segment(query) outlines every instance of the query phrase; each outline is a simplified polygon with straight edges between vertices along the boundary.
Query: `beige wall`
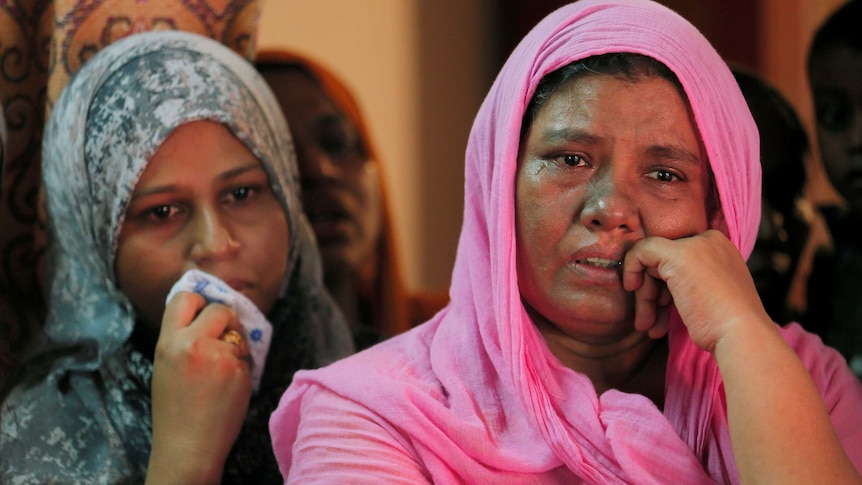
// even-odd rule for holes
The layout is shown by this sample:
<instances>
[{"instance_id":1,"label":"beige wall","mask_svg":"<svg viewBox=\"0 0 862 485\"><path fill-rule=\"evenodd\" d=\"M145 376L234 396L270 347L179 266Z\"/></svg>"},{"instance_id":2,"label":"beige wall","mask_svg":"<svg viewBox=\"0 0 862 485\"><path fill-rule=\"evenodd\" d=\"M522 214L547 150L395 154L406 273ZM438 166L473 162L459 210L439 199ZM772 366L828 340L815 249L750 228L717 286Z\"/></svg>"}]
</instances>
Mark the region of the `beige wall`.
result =
<instances>
[{"instance_id":1,"label":"beige wall","mask_svg":"<svg viewBox=\"0 0 862 485\"><path fill-rule=\"evenodd\" d=\"M482 20L483 0L363 0L264 0L257 39L258 47L288 46L321 60L348 81L362 104L380 151L394 208L397 231L408 284L412 289L436 289L448 287L461 220L463 200L463 155L471 122L489 84L487 72L489 36Z\"/></svg>"}]
</instances>

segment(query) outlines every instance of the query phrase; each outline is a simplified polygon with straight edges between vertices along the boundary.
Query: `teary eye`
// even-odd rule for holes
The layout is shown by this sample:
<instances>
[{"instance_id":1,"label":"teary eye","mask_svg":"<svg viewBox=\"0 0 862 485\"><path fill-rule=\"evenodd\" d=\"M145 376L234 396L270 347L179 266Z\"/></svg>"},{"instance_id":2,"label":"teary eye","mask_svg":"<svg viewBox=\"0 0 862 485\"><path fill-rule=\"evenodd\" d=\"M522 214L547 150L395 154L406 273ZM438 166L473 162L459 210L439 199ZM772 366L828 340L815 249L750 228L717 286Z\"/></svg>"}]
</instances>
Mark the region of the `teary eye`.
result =
<instances>
[{"instance_id":1,"label":"teary eye","mask_svg":"<svg viewBox=\"0 0 862 485\"><path fill-rule=\"evenodd\" d=\"M239 188L233 189L231 193L234 199L239 200L243 200L249 197L251 193L251 187L237 187Z\"/></svg>"},{"instance_id":2,"label":"teary eye","mask_svg":"<svg viewBox=\"0 0 862 485\"><path fill-rule=\"evenodd\" d=\"M676 177L673 173L664 170L660 170L655 172L655 178L660 181L665 182L669 182L673 181Z\"/></svg>"},{"instance_id":3,"label":"teary eye","mask_svg":"<svg viewBox=\"0 0 862 485\"><path fill-rule=\"evenodd\" d=\"M565 155L561 158L565 164L569 166L577 166L583 163L583 158L578 155Z\"/></svg>"},{"instance_id":4,"label":"teary eye","mask_svg":"<svg viewBox=\"0 0 862 485\"><path fill-rule=\"evenodd\" d=\"M150 209L148 212L151 217L158 220L167 220L172 216L177 213L178 209L170 205L160 205Z\"/></svg>"}]
</instances>

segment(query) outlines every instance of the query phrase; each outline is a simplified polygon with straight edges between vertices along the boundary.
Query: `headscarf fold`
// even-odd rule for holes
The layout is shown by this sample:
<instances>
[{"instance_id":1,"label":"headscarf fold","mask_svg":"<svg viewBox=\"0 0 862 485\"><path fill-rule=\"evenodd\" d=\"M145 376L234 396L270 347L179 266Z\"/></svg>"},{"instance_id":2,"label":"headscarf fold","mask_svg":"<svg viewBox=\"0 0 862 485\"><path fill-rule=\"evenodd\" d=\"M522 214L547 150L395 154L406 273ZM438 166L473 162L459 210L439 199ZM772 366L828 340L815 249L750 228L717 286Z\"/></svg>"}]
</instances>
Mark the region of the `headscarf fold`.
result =
<instances>
[{"instance_id":1,"label":"headscarf fold","mask_svg":"<svg viewBox=\"0 0 862 485\"><path fill-rule=\"evenodd\" d=\"M351 351L348 328L322 286L319 259L308 224L301 212L294 151L285 122L272 93L250 64L226 47L206 37L182 32L152 32L127 37L101 50L73 76L52 110L44 140L43 176L46 188L50 245L47 279L50 283L50 301L44 340L29 365L29 379L12 394L4 407L0 451L0 469L10 477L29 477L42 481L144 480L151 439L150 394L152 363L128 343L137 316L130 302L117 286L114 269L117 241L134 187L157 149L179 125L205 119L223 124L258 158L286 215L291 236L282 293L269 317L275 329L261 391L253 398L245 424L225 470L225 482L237 480L257 466L263 476L275 466L267 448L266 419L295 370L327 364Z\"/></svg>"}]
</instances>

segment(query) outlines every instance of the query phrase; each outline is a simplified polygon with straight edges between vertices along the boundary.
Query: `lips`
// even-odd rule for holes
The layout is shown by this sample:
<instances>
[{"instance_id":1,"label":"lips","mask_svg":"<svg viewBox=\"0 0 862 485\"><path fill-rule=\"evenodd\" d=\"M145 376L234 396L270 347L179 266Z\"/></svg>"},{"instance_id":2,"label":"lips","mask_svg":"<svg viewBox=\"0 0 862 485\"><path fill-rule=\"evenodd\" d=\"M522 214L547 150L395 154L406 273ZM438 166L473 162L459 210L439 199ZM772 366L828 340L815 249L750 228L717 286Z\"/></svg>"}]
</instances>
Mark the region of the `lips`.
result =
<instances>
[{"instance_id":1,"label":"lips","mask_svg":"<svg viewBox=\"0 0 862 485\"><path fill-rule=\"evenodd\" d=\"M324 244L342 241L349 238L354 219L349 208L356 204L350 204L351 200L344 192L325 190L311 190L304 193L303 203L308 221L311 225L319 244Z\"/></svg>"},{"instance_id":2,"label":"lips","mask_svg":"<svg viewBox=\"0 0 862 485\"><path fill-rule=\"evenodd\" d=\"M251 286L249 282L245 280L238 278L229 278L223 280L233 289L239 292L242 292L247 289Z\"/></svg>"},{"instance_id":3,"label":"lips","mask_svg":"<svg viewBox=\"0 0 862 485\"><path fill-rule=\"evenodd\" d=\"M597 257L587 257L589 258L578 259L574 260L579 264L582 264L594 266L600 268L613 269L617 269L622 267L622 261L620 260Z\"/></svg>"},{"instance_id":4,"label":"lips","mask_svg":"<svg viewBox=\"0 0 862 485\"><path fill-rule=\"evenodd\" d=\"M617 269L621 268L626 251L624 247L614 243L603 242L598 242L577 250L570 256L570 261L577 264L595 267L605 269Z\"/></svg>"},{"instance_id":5,"label":"lips","mask_svg":"<svg viewBox=\"0 0 862 485\"><path fill-rule=\"evenodd\" d=\"M624 259L625 251L622 246L601 244L594 244L580 249L570 256L568 265L571 271L581 280L590 284L605 285L616 287L620 285L621 280L622 260Z\"/></svg>"}]
</instances>

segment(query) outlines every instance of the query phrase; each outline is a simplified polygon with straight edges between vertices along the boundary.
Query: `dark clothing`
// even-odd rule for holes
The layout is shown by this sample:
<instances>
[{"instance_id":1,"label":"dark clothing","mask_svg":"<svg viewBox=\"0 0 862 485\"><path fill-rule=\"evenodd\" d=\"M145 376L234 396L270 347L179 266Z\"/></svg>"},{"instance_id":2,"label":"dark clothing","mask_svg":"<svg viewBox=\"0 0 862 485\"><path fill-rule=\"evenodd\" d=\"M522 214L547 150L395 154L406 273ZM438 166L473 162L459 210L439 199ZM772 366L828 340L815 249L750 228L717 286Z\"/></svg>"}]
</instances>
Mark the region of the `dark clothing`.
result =
<instances>
[{"instance_id":1,"label":"dark clothing","mask_svg":"<svg viewBox=\"0 0 862 485\"><path fill-rule=\"evenodd\" d=\"M857 376L862 377L862 214L851 214L838 206L827 206L820 209L826 221L833 239L833 248L817 251L808 282L808 311L803 323L805 327L821 336L824 342L840 351L847 359Z\"/></svg>"}]
</instances>

